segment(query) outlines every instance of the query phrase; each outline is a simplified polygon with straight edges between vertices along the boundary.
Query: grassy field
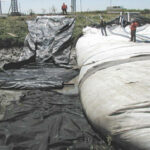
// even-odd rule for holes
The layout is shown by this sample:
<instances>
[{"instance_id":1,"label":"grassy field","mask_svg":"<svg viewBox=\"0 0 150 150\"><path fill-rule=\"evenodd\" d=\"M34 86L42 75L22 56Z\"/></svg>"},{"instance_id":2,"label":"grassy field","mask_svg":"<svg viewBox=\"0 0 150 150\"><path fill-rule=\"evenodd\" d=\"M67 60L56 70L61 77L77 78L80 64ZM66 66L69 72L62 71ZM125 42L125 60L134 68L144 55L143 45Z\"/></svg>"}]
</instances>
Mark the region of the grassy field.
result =
<instances>
[{"instance_id":1,"label":"grassy field","mask_svg":"<svg viewBox=\"0 0 150 150\"><path fill-rule=\"evenodd\" d=\"M10 16L6 18L4 17L2 18L1 16L0 21L0 48L9 47L16 47L16 46L18 47L23 46L24 42L24 40L28 32L26 21L27 20L34 18L34 16L30 17L31 16L16 16L18 17L12 16Z\"/></svg>"},{"instance_id":2,"label":"grassy field","mask_svg":"<svg viewBox=\"0 0 150 150\"><path fill-rule=\"evenodd\" d=\"M9 47L18 47L23 46L24 42L24 40L28 32L26 21L32 19L36 17L37 16L24 16L18 17L10 16L6 18L0 18L0 48ZM98 24L99 24L99 15L101 14L93 13L79 13L73 16L74 17L76 17L75 30L74 28L73 37L74 41L76 41L78 37L82 34L82 29L87 25L92 25L93 23ZM103 14L104 19L108 20L112 19L115 15L110 15L105 14L104 16ZM72 17L71 14L69 17Z\"/></svg>"},{"instance_id":3,"label":"grassy field","mask_svg":"<svg viewBox=\"0 0 150 150\"><path fill-rule=\"evenodd\" d=\"M23 42L26 35L28 31L27 30L27 26L25 22L25 19L22 17L10 17L6 18L0 18L0 47L6 47L19 46L23 45ZM10 33L16 35L14 36L10 35Z\"/></svg>"},{"instance_id":4,"label":"grassy field","mask_svg":"<svg viewBox=\"0 0 150 150\"><path fill-rule=\"evenodd\" d=\"M19 47L23 46L24 42L24 40L28 32L26 21L27 20L29 20L34 18L37 16L24 16L16 17L10 16L6 18L0 18L0 48L11 47ZM99 16L102 15L105 20L108 21L119 15L115 14L107 14L105 13L101 14L97 12L86 12L84 13L77 13L77 14L73 16L76 17L75 29L74 30L73 34L74 44L78 38L82 33L82 30L84 26L95 24L99 24ZM145 16L150 18L150 14L146 14Z\"/></svg>"}]
</instances>

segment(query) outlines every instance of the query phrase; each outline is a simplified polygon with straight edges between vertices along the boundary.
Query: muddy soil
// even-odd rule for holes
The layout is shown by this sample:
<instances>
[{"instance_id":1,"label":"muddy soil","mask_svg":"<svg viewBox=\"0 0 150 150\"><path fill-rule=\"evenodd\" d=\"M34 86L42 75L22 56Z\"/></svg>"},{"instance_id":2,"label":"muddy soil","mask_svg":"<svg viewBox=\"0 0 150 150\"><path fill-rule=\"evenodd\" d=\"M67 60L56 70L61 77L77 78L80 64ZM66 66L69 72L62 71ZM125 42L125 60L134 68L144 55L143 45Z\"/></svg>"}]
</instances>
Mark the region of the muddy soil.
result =
<instances>
[{"instance_id":1,"label":"muddy soil","mask_svg":"<svg viewBox=\"0 0 150 150\"><path fill-rule=\"evenodd\" d=\"M19 58L22 50L22 48L9 48L7 49L0 49L0 68L2 68L2 66L6 63L12 62L16 62Z\"/></svg>"},{"instance_id":2,"label":"muddy soil","mask_svg":"<svg viewBox=\"0 0 150 150\"><path fill-rule=\"evenodd\" d=\"M21 97L23 92L21 91L12 91L4 90L0 90L0 119L1 121L4 116L7 105L8 106L12 104L10 103L17 102L20 100L20 96Z\"/></svg>"},{"instance_id":3,"label":"muddy soil","mask_svg":"<svg viewBox=\"0 0 150 150\"><path fill-rule=\"evenodd\" d=\"M0 120L4 117L5 111L7 106L9 106L12 102L16 101L15 102L19 101L21 94L22 96L22 91L14 91L4 90L0 90ZM19 58L21 53L22 48L2 48L4 49L0 49L0 67L0 71L2 71L1 69L2 69L4 64L12 62L16 62Z\"/></svg>"}]
</instances>

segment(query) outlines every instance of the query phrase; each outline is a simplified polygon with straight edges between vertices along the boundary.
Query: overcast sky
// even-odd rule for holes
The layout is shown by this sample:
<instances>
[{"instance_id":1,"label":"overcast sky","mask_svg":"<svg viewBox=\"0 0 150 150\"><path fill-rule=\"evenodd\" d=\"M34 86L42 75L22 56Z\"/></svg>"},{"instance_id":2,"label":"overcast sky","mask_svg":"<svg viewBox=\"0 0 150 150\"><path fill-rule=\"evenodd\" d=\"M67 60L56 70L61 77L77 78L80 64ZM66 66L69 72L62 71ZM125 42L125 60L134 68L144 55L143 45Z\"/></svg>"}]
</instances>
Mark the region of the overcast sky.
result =
<instances>
[{"instance_id":1,"label":"overcast sky","mask_svg":"<svg viewBox=\"0 0 150 150\"><path fill-rule=\"evenodd\" d=\"M21 11L25 13L29 11L29 9L31 9L35 12L38 13L43 12L43 9L47 10L45 11L47 12L51 12L53 5L56 9L58 13L59 12L61 11L61 6L64 1L68 6L68 11L70 11L71 0L18 0L19 8L21 8ZM83 11L87 11L87 10L91 11L92 10L105 10L107 6L111 5L110 4L110 0L75 0L77 1L77 9L79 12L82 8ZM139 9L150 9L150 0L111 0L112 1L112 5L121 6L126 7L124 8L134 9L132 8ZM8 12L10 5L10 1L12 0L1 0L2 2L3 13L4 12ZM80 7L80 1L82 5L81 6L83 7Z\"/></svg>"}]
</instances>

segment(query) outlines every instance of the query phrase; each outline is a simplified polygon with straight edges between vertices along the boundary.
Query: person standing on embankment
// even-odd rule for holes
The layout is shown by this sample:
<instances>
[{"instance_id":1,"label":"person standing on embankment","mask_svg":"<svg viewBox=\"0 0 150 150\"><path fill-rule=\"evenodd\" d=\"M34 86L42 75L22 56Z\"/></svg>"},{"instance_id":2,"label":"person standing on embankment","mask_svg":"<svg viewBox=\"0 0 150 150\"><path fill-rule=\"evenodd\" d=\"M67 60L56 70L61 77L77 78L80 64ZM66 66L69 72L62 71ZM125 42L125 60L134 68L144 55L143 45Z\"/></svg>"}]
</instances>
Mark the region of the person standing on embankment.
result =
<instances>
[{"instance_id":1,"label":"person standing on embankment","mask_svg":"<svg viewBox=\"0 0 150 150\"><path fill-rule=\"evenodd\" d=\"M131 30L131 41L132 41L136 42L136 28L138 27L138 23L134 20L131 24L130 28Z\"/></svg>"},{"instance_id":2,"label":"person standing on embankment","mask_svg":"<svg viewBox=\"0 0 150 150\"><path fill-rule=\"evenodd\" d=\"M106 27L106 23L102 18L100 22L101 31L102 35L107 36Z\"/></svg>"},{"instance_id":3,"label":"person standing on embankment","mask_svg":"<svg viewBox=\"0 0 150 150\"><path fill-rule=\"evenodd\" d=\"M62 9L63 15L66 14L67 14L67 5L64 3L63 2Z\"/></svg>"}]
</instances>

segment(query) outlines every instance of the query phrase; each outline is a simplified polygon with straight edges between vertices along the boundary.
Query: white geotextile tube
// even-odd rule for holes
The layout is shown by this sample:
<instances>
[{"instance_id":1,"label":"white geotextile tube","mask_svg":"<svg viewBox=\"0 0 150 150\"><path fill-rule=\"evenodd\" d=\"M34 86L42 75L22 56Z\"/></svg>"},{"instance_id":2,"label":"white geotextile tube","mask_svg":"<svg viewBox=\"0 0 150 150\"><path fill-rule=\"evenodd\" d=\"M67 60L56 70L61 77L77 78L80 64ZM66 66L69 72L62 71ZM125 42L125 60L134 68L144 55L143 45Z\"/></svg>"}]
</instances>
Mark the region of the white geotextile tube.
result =
<instances>
[{"instance_id":1,"label":"white geotextile tube","mask_svg":"<svg viewBox=\"0 0 150 150\"><path fill-rule=\"evenodd\" d=\"M100 130L104 129L106 133L110 134L113 140L118 142L119 144L127 146L129 143L130 147L127 149L135 149L150 150L150 77L150 43L145 43L139 39L137 43L130 42L130 39L120 35L127 35L120 26L113 30L113 34L107 30L109 36L102 36L100 30L95 28L87 27L83 30L84 35L78 40L76 47L77 58L78 64L81 69L79 77L79 85L81 97L82 104L86 114L89 119L96 128ZM150 25L147 25L145 29L149 32L148 34L150 35ZM146 33L143 29L139 34Z\"/></svg>"}]
</instances>

